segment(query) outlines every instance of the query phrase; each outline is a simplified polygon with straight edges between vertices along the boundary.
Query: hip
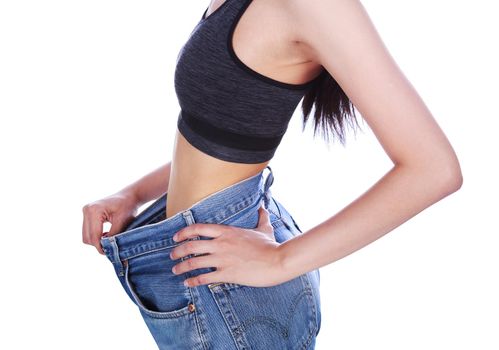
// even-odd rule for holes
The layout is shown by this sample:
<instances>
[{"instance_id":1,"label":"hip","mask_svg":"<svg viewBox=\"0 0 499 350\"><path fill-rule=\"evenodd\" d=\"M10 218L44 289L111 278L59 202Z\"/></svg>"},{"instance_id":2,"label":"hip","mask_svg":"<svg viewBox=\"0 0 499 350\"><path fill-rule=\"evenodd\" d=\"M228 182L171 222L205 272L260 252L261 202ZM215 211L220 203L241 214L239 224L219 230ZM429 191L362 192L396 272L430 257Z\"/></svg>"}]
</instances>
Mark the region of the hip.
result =
<instances>
[{"instance_id":1,"label":"hip","mask_svg":"<svg viewBox=\"0 0 499 350\"><path fill-rule=\"evenodd\" d=\"M212 195L167 219L164 208L167 201L166 193L140 213L122 232L114 236L104 237L101 242L106 255L113 265L117 276L127 294L138 309L160 349L227 349L268 348L306 349L313 348L320 326L319 270L314 270L279 285L270 287L252 287L231 283L216 283L194 287L187 287L182 284L185 278L212 271L212 268L194 270L180 275L172 274L171 269L176 262L169 258L170 252L179 244L172 240L173 235L182 228L196 222L226 224L246 228L257 227L259 202L263 199L269 212L276 241L283 242L302 233L295 220L288 211L269 191L274 177L271 171L264 183L262 172Z\"/></svg>"}]
</instances>

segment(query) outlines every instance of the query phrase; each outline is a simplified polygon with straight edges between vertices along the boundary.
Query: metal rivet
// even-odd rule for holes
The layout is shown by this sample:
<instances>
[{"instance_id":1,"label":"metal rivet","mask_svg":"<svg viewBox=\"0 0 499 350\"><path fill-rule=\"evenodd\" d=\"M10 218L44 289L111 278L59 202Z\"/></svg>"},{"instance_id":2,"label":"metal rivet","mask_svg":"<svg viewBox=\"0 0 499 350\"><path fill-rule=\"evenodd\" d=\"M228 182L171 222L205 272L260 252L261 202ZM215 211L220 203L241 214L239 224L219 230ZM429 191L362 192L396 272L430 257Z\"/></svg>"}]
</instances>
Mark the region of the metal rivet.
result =
<instances>
[{"instance_id":1,"label":"metal rivet","mask_svg":"<svg viewBox=\"0 0 499 350\"><path fill-rule=\"evenodd\" d=\"M192 303L191 302L188 306L188 308L190 312L194 312L195 310L195 305Z\"/></svg>"}]
</instances>

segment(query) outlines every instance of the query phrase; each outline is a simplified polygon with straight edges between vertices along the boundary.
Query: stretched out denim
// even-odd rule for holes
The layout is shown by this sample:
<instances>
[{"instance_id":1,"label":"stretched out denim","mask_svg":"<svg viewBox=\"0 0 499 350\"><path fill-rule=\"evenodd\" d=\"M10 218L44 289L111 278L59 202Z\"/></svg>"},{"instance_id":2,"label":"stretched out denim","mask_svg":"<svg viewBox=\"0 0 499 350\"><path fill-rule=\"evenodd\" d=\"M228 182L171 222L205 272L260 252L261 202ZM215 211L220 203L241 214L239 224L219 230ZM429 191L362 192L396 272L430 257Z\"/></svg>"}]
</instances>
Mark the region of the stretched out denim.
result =
<instances>
[{"instance_id":1,"label":"stretched out denim","mask_svg":"<svg viewBox=\"0 0 499 350\"><path fill-rule=\"evenodd\" d=\"M232 283L215 283L193 287L183 286L184 279L216 270L216 268L200 268L177 275L172 273L171 268L182 260L189 259L197 254L190 255L173 261L168 254L177 246L186 242L175 242L171 239L177 231L194 223L210 223L248 228L255 228L258 223L258 210L262 200L269 213L276 240L281 243L302 233L295 220L281 203L272 196L270 187L274 179L272 169L268 166L261 172L206 197L184 210L166 219L167 192L138 214L136 218L121 232L115 235L102 237L101 244L107 257L111 262L122 287L139 310L159 349L191 350L254 349L270 350L277 349L307 350L314 349L321 321L319 285L320 277L318 269L272 287L253 287ZM265 169L270 170L264 182L263 173ZM200 236L188 240L212 238Z\"/></svg>"}]
</instances>

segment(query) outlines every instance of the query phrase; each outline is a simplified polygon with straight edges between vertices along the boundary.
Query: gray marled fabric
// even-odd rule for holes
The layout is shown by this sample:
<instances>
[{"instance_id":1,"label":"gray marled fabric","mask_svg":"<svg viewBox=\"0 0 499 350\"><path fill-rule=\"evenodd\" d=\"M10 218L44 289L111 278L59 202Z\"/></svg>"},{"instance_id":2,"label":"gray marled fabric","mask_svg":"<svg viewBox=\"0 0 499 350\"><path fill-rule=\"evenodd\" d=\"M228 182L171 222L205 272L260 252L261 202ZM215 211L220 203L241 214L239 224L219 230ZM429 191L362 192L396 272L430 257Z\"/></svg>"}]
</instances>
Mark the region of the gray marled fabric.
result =
<instances>
[{"instance_id":1,"label":"gray marled fabric","mask_svg":"<svg viewBox=\"0 0 499 350\"><path fill-rule=\"evenodd\" d=\"M294 112L307 90L315 84L322 74L304 84L289 84L272 79L254 71L243 63L234 53L231 41L235 26L252 0L224 0L226 1L205 19L203 15L179 53L174 77L175 89L181 110L178 117L177 125L181 133L193 146L214 157L227 161L243 163L260 163L272 158ZM197 129L183 117L183 113L189 113L191 121L200 120ZM266 143L259 144L258 138L268 138Z\"/></svg>"}]
</instances>

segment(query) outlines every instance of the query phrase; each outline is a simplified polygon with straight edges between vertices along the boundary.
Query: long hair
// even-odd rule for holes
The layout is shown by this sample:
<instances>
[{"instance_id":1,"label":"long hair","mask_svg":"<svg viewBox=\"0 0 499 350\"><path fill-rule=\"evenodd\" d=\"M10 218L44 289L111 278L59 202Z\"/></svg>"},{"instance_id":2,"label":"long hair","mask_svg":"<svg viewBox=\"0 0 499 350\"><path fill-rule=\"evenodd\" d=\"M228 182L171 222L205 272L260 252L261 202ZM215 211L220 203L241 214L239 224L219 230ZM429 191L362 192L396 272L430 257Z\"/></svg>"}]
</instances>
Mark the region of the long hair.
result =
<instances>
[{"instance_id":1,"label":"long hair","mask_svg":"<svg viewBox=\"0 0 499 350\"><path fill-rule=\"evenodd\" d=\"M354 121L356 126L360 128L355 113L355 108L349 98L336 81L325 69L321 74L321 76L317 82L305 95L302 102L303 122L302 131L303 131L311 113L313 106L315 110L313 117L314 121L314 137L320 129L325 140L329 143L329 135L331 134L335 140L337 138L344 147L346 142L345 131L345 124L349 124L355 132Z\"/></svg>"}]
</instances>

